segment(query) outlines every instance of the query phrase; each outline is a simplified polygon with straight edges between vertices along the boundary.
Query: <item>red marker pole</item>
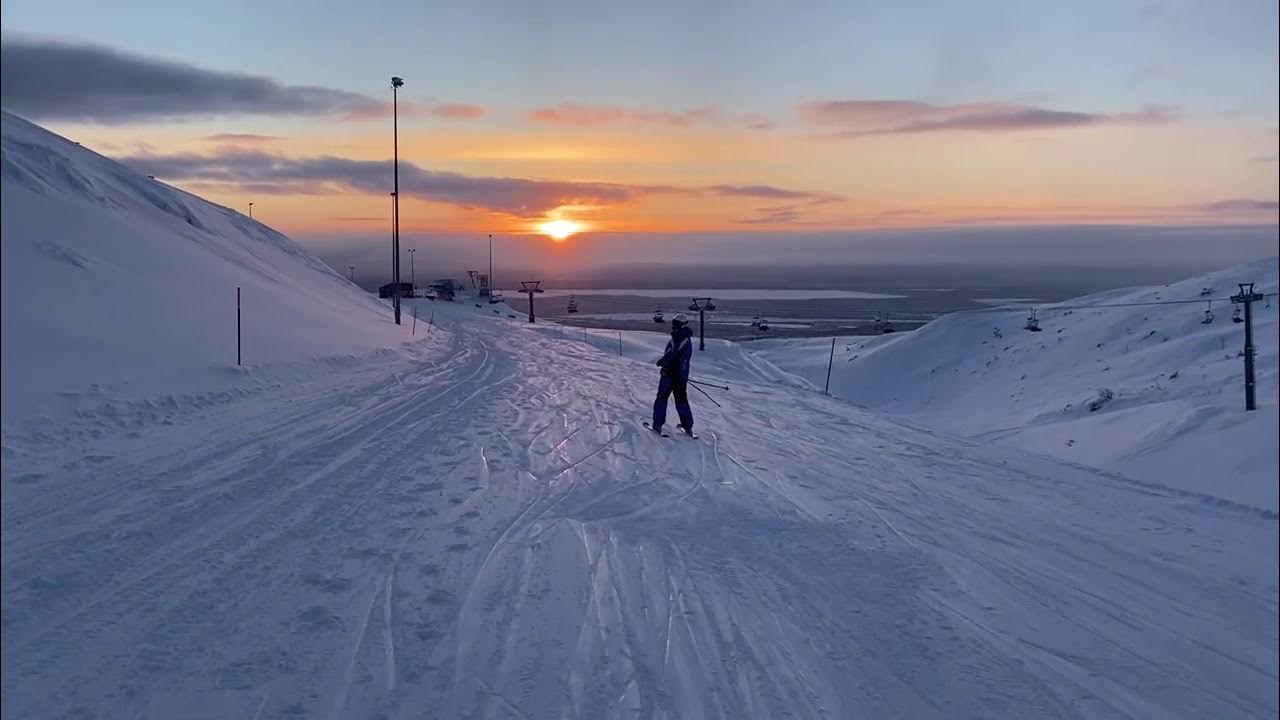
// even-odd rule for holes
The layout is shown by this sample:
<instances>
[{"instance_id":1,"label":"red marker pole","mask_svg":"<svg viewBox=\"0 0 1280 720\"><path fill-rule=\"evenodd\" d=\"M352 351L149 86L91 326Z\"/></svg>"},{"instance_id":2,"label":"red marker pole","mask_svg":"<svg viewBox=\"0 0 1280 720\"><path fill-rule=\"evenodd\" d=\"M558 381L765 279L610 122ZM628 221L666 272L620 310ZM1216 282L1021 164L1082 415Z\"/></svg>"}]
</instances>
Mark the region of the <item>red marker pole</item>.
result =
<instances>
[{"instance_id":1,"label":"red marker pole","mask_svg":"<svg viewBox=\"0 0 1280 720\"><path fill-rule=\"evenodd\" d=\"M241 288L237 286L237 365L241 366Z\"/></svg>"}]
</instances>

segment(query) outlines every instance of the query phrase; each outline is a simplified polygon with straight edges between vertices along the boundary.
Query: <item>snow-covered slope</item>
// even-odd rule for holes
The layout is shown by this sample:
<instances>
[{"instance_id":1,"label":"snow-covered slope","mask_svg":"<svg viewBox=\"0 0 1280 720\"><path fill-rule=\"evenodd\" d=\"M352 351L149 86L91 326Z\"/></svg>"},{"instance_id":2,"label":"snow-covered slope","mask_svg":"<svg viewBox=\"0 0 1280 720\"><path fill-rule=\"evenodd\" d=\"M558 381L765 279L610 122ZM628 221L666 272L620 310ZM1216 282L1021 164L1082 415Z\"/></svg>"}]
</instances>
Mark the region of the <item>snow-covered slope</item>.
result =
<instances>
[{"instance_id":1,"label":"snow-covered slope","mask_svg":"<svg viewBox=\"0 0 1280 720\"><path fill-rule=\"evenodd\" d=\"M1214 323L1202 324L1207 303L1059 310L1055 307L1199 299L1202 288L1212 288L1212 297L1223 298L1238 292L1238 282L1256 282L1259 293L1277 291L1277 259L1271 258L1165 286L1116 290L1040 308L1042 333L1025 331L1026 311L956 314L939 319L916 332L884 337L843 339L837 344L832 381L833 395L949 432L991 440L1122 473L1135 479L1199 492L1276 511L1278 469L1277 308L1275 300L1254 304L1258 411L1243 412L1243 325L1231 322L1231 304L1214 302ZM780 341L759 347L759 356L822 387L829 345L823 342L789 343Z\"/></svg>"},{"instance_id":2,"label":"snow-covered slope","mask_svg":"<svg viewBox=\"0 0 1280 720\"><path fill-rule=\"evenodd\" d=\"M78 398L75 412L45 423L46 408L5 423L0 471L0 715L6 718L521 718L529 720L636 718L1251 718L1276 716L1278 552L1277 515L896 421L816 392L731 343L713 342L693 359L698 378L731 385L715 405L693 396L701 439L656 437L639 423L652 403L660 335L615 336L520 322L469 304L418 301L429 321L415 342L397 344L378 308L266 229L236 235L237 216L166 188L208 230L183 236L187 213L152 212L137 178L111 165L9 118L4 203L59 211L76 244L58 243L30 220L12 255L32 273L67 280L40 263L68 264L99 292L89 321L173 322L182 341L199 347L203 332L223 333L229 318L181 295L181 283L159 277L186 260L206 291L233 280L284 305L271 318L279 356L236 374L184 346L174 350L181 371L159 380L113 364L124 361L159 373L168 330L110 335L77 319L68 301L54 306L49 343L78 351L64 386L111 383ZM4 395L28 377L45 395L61 387L43 373L40 317L26 305L11 329L6 265ZM38 166L39 146L56 149L41 175L8 165L11 157ZM351 354L322 363L293 357L333 349ZM151 303L136 284L179 294Z\"/></svg>"},{"instance_id":3,"label":"snow-covered slope","mask_svg":"<svg viewBox=\"0 0 1280 720\"><path fill-rule=\"evenodd\" d=\"M4 423L52 411L51 403L69 404L75 396L144 395L224 385L236 362L236 287L243 288L243 360L250 367L269 362L304 362L314 358L362 352L401 338L379 304L283 235L238 213L160 183L6 112L2 120L2 230Z\"/></svg>"},{"instance_id":4,"label":"snow-covered slope","mask_svg":"<svg viewBox=\"0 0 1280 720\"><path fill-rule=\"evenodd\" d=\"M4 468L4 714L123 717L832 718L1227 718L1275 715L1277 518L1003 448L900 425L837 400L768 380L741 379L739 360L710 349L693 359L700 378L732 382L718 408L694 396L702 440L657 438L641 427L657 374L643 348L619 358L615 340L514 322L462 305L431 306L435 342L414 355L387 354L333 376L312 375L227 405L78 418L107 432L8 438Z\"/></svg>"}]
</instances>

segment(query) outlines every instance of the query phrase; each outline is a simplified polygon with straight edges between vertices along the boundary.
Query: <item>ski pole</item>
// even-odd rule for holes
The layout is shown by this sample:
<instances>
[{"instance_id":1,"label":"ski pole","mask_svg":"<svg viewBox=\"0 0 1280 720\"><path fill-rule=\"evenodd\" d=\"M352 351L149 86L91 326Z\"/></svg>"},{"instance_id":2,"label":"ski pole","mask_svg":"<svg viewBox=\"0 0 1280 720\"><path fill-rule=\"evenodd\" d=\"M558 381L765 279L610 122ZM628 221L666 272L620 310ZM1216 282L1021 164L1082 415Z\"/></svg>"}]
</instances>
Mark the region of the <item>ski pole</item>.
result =
<instances>
[{"instance_id":1,"label":"ski pole","mask_svg":"<svg viewBox=\"0 0 1280 720\"><path fill-rule=\"evenodd\" d=\"M703 390L697 384L692 381L687 381L693 384L694 388L708 398L712 403L718 407L722 407L718 402L713 399L710 395Z\"/></svg>"},{"instance_id":2,"label":"ski pole","mask_svg":"<svg viewBox=\"0 0 1280 720\"><path fill-rule=\"evenodd\" d=\"M690 379L688 382L696 386L699 385L725 391L729 391L729 386L723 386L706 383L701 383Z\"/></svg>"}]
</instances>

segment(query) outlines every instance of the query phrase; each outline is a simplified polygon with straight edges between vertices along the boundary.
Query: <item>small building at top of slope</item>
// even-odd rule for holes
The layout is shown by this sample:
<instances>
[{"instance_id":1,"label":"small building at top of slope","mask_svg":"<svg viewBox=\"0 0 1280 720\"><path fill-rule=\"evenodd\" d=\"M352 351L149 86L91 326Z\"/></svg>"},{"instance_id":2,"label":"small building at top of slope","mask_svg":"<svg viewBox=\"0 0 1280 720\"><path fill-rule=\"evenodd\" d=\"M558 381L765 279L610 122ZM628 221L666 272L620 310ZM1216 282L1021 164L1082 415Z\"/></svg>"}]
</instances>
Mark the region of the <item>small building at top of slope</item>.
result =
<instances>
[{"instance_id":1,"label":"small building at top of slope","mask_svg":"<svg viewBox=\"0 0 1280 720\"><path fill-rule=\"evenodd\" d=\"M392 298L395 292L396 283L387 283L379 287L379 298ZM415 297L414 292L414 283L400 282L400 297L405 298L411 298Z\"/></svg>"}]
</instances>

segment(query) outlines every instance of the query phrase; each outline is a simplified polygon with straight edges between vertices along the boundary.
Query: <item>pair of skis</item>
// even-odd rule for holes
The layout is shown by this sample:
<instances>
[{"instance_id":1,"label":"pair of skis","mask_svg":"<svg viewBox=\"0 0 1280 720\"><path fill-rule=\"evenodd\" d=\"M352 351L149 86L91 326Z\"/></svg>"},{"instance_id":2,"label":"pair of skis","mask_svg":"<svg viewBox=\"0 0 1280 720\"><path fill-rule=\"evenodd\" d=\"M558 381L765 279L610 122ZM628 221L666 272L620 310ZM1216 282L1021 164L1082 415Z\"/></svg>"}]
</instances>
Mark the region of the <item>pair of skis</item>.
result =
<instances>
[{"instance_id":1,"label":"pair of skis","mask_svg":"<svg viewBox=\"0 0 1280 720\"><path fill-rule=\"evenodd\" d=\"M643 426L647 429L660 435L665 438L669 438L670 434L665 429L655 429L649 421L644 421ZM682 433L687 435L693 439L697 439L700 437L691 430L685 430L683 426L678 425L677 427Z\"/></svg>"}]
</instances>

